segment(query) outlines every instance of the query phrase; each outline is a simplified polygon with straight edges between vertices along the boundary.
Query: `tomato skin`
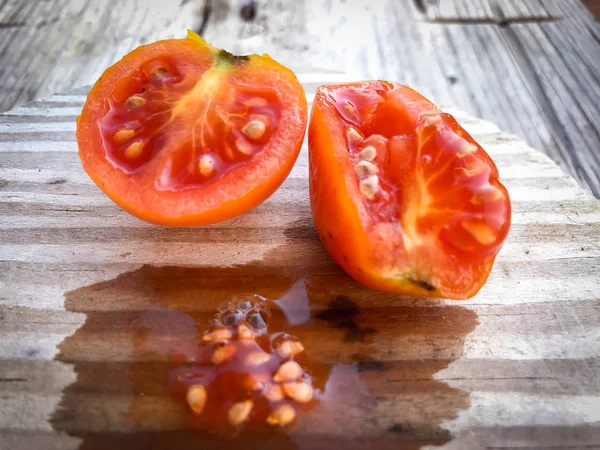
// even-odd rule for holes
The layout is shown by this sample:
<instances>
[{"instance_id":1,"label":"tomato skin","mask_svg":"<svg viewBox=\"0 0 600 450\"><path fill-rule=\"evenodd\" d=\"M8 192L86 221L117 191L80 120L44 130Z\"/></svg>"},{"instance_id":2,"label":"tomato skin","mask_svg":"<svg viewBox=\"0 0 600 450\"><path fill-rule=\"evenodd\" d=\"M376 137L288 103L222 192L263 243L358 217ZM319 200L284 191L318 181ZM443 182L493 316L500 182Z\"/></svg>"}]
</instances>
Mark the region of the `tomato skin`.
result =
<instances>
[{"instance_id":1,"label":"tomato skin","mask_svg":"<svg viewBox=\"0 0 600 450\"><path fill-rule=\"evenodd\" d=\"M400 202L403 213L389 222L401 222L402 230L397 223L387 224L373 217L360 192L344 131L350 123L342 119L343 112L333 106L332 95L337 89L348 90L357 98L369 98L373 84L385 82L362 82L336 86L322 86L317 92L310 119L309 132L310 196L313 219L320 238L332 258L354 279L372 288L403 295L465 299L474 296L485 283L510 226L510 201L507 191L498 180L498 171L492 160L454 120L451 116L443 114L428 100L409 88L397 84L385 83L390 91L386 95L389 101L383 102L375 109L365 106L355 124L362 124L365 137L377 132L403 131L409 156L393 162L393 170L409 174L400 189L405 193ZM442 231L436 237L435 246L410 248L411 226L415 224L418 231L432 224L420 219L408 224L408 212L414 199L415 192L410 186L417 183L414 174L415 137L422 132L434 135L423 151L437 150L434 145L453 146L445 141L444 133L450 133L469 143L489 174L489 183L500 198L492 207L485 205L495 215L488 220L497 226L494 244L486 246L475 243L465 251L452 248L442 241ZM428 125L428 117L442 117L442 126ZM448 224L440 223L439 228L448 228ZM384 116L387 120L375 119Z\"/></svg>"},{"instance_id":2,"label":"tomato skin","mask_svg":"<svg viewBox=\"0 0 600 450\"><path fill-rule=\"evenodd\" d=\"M288 176L300 151L307 124L307 107L304 91L293 72L273 60L267 55L250 55L246 57L237 57L215 48L190 32L187 38L161 41L139 47L105 71L90 91L81 115L77 119L77 138L80 156L84 170L106 195L127 212L143 220L160 225L175 226L197 226L221 222L251 210L272 195ZM100 121L109 111L109 104L116 100L125 101L131 93L122 94L128 89L126 80L133 78L141 66L157 58L174 60L190 75L197 71L199 77L206 71L221 64L227 67L222 73L239 84L271 83L270 87L279 92L282 110L281 121L261 152L248 161L231 170L220 179L205 186L173 192L161 191L154 188L159 174L141 171L133 174L117 169L114 162L109 161L105 147L106 138L99 130ZM173 151L171 147L161 150L165 153ZM184 111L189 117L193 113Z\"/></svg>"}]
</instances>

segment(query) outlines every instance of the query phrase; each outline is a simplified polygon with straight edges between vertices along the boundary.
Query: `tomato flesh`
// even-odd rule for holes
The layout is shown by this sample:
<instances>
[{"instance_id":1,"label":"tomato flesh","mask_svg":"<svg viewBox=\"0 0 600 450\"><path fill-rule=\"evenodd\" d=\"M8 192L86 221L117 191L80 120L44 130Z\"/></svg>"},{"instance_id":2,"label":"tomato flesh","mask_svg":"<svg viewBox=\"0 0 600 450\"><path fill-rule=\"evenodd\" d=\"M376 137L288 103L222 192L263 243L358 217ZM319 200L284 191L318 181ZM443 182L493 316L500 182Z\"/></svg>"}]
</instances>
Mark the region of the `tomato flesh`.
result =
<instances>
[{"instance_id":1,"label":"tomato flesh","mask_svg":"<svg viewBox=\"0 0 600 450\"><path fill-rule=\"evenodd\" d=\"M377 81L319 88L313 108L309 133L311 183L311 203L314 220L322 240L336 261L358 280L376 288L404 294L466 298L474 295L485 282L510 226L510 201L506 190L499 180L497 168L491 159L453 117L440 111L429 101L407 87L387 82Z\"/></svg>"},{"instance_id":2,"label":"tomato flesh","mask_svg":"<svg viewBox=\"0 0 600 450\"><path fill-rule=\"evenodd\" d=\"M155 223L170 225L201 225L226 219L242 213L257 205L274 192L287 176L300 150L306 123L306 103L303 90L293 74L266 56L234 56L207 44L194 34L187 39L162 41L138 48L107 70L91 91L78 123L77 133L81 158L85 169L92 178L115 202L136 216Z\"/></svg>"}]
</instances>

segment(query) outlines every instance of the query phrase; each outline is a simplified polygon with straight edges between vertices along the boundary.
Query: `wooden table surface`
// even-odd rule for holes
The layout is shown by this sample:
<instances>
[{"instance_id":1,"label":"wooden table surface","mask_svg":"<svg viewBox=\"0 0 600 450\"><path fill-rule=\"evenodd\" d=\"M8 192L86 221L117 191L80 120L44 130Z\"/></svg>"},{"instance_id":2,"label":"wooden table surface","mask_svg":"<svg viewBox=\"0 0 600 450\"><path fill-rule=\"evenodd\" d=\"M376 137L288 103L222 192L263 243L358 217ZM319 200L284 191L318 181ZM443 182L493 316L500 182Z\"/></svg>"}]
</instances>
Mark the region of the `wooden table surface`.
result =
<instances>
[{"instance_id":1,"label":"wooden table surface","mask_svg":"<svg viewBox=\"0 0 600 450\"><path fill-rule=\"evenodd\" d=\"M320 368L317 383L324 391L321 406L300 420L292 432L243 437L237 448L310 449L349 448L414 449L437 445L447 449L526 448L550 449L600 448L600 270L600 202L586 193L545 156L490 123L456 112L457 118L493 156L513 200L513 226L489 280L478 296L466 303L401 297L372 291L351 280L326 254L314 230L309 209L306 145L288 180L269 200L251 212L221 224L197 229L167 229L144 223L124 213L98 190L83 172L75 149L74 122L85 98L85 89L19 107L0 118L0 449L32 449L228 448L214 437L185 428L190 414L183 400L171 397L167 384L169 355L180 345L194 345L219 306L233 298L258 295L268 299L282 330L298 336ZM340 81L339 75L301 74L310 102L318 84Z\"/></svg>"},{"instance_id":2,"label":"wooden table surface","mask_svg":"<svg viewBox=\"0 0 600 450\"><path fill-rule=\"evenodd\" d=\"M219 306L233 297L257 294L269 300L274 315L284 317L284 329L298 336L322 369L323 406L301 419L292 432L245 439L246 448L444 448L448 449L511 448L563 449L600 448L600 203L583 190L598 192L600 57L598 25L575 0L533 1L393 1L259 1L253 19L241 18L237 1L124 1L61 0L35 1L3 0L0 5L0 100L9 111L0 117L0 449L223 448L220 440L186 429L187 408L169 394L166 381L169 355L176 345L195 342ZM238 53L265 51L299 72L310 100L318 84L352 78L386 78L408 83L449 107L495 159L514 204L513 227L487 285L475 299L463 302L398 297L369 290L348 278L325 253L313 228L308 202L306 148L283 188L255 211L221 224L200 229L163 229L129 217L107 199L83 173L76 152L73 124L88 90L72 87L92 82L106 66L139 43L181 34L184 27L201 28L205 37ZM540 151L559 162L574 178L570 178Z\"/></svg>"},{"instance_id":3,"label":"wooden table surface","mask_svg":"<svg viewBox=\"0 0 600 450\"><path fill-rule=\"evenodd\" d=\"M107 66L138 45L162 38L183 36L185 28L192 28L217 45L240 53L267 52L297 72L324 72L351 73L356 79L381 78L405 83L430 96L440 104L454 106L468 113L491 121L504 130L519 136L535 148L546 153L590 192L600 197L600 25L578 0L255 0L0 0L0 111L29 100L93 83ZM587 0L589 6L598 8L599 0ZM256 4L253 11L244 5Z\"/></svg>"}]
</instances>

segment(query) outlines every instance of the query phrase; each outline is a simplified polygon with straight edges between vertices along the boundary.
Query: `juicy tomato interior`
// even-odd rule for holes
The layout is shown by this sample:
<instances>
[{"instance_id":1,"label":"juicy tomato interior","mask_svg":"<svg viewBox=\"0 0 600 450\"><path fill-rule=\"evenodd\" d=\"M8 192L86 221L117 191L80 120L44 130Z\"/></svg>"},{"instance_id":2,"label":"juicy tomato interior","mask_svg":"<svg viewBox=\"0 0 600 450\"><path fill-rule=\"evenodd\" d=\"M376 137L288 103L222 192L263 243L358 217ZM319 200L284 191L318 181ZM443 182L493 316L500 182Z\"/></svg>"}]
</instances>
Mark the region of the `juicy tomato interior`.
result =
<instances>
[{"instance_id":1,"label":"juicy tomato interior","mask_svg":"<svg viewBox=\"0 0 600 450\"><path fill-rule=\"evenodd\" d=\"M108 158L118 168L130 174L142 169L161 153L168 139L173 151L164 162L163 170L155 181L156 189L174 191L192 188L217 180L230 170L243 164L261 151L279 124L281 106L277 90L221 82L223 68L218 66L202 73L192 72L184 75L179 70L175 61L162 58L158 60L151 60L123 83L116 86L107 114L99 120L98 124Z\"/></svg>"},{"instance_id":2,"label":"juicy tomato interior","mask_svg":"<svg viewBox=\"0 0 600 450\"><path fill-rule=\"evenodd\" d=\"M91 92L78 124L78 140L84 168L106 193L129 212L152 222L177 225L199 225L226 219L252 208L269 196L287 176L299 152L306 122L306 109L303 89L292 73L266 56L235 56L211 46L192 34L188 39L162 41L141 47L107 70Z\"/></svg>"},{"instance_id":3,"label":"juicy tomato interior","mask_svg":"<svg viewBox=\"0 0 600 450\"><path fill-rule=\"evenodd\" d=\"M379 288L401 293L464 298L473 295L485 283L494 259L507 235L510 224L510 203L507 191L499 181L497 168L491 159L453 117L440 111L426 99L410 89L393 83L378 81L320 88L314 107L310 133L311 169L315 181L311 183L311 197L315 222L326 245L336 260L355 278ZM334 218L327 218L323 200L316 197L334 198L326 192L332 190L319 180L329 171L322 168L325 151L332 154L341 162L336 181L343 185L345 196L340 202L352 203ZM351 229L359 230L352 235L345 231ZM356 245L361 251L347 248ZM348 221L359 223L349 227ZM337 234L344 238L335 240Z\"/></svg>"}]
</instances>

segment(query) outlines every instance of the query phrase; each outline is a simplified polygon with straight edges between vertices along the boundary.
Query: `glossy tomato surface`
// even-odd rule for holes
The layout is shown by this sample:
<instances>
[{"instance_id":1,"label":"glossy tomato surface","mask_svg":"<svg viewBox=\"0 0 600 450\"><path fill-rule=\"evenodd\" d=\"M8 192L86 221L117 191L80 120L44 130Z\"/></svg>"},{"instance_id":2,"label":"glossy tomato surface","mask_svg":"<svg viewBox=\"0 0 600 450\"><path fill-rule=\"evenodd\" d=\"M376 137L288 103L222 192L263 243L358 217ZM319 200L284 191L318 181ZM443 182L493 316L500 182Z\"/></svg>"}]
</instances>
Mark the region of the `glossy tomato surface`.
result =
<instances>
[{"instance_id":1,"label":"glossy tomato surface","mask_svg":"<svg viewBox=\"0 0 600 450\"><path fill-rule=\"evenodd\" d=\"M160 41L137 48L105 71L90 92L77 125L79 154L86 172L107 195L128 212L147 221L163 225L190 226L219 222L250 210L270 196L287 177L298 155L305 132L307 117L305 94L295 75L266 55L234 56L210 45L191 32L188 38Z\"/></svg>"},{"instance_id":2,"label":"glossy tomato surface","mask_svg":"<svg viewBox=\"0 0 600 450\"><path fill-rule=\"evenodd\" d=\"M313 218L320 237L332 257L353 277L371 287L400 294L464 299L475 295L484 284L510 227L511 206L507 190L499 181L497 168L489 156L451 116L442 112L420 94L402 85L379 81L320 87L314 102L309 129L310 195Z\"/></svg>"}]
</instances>

